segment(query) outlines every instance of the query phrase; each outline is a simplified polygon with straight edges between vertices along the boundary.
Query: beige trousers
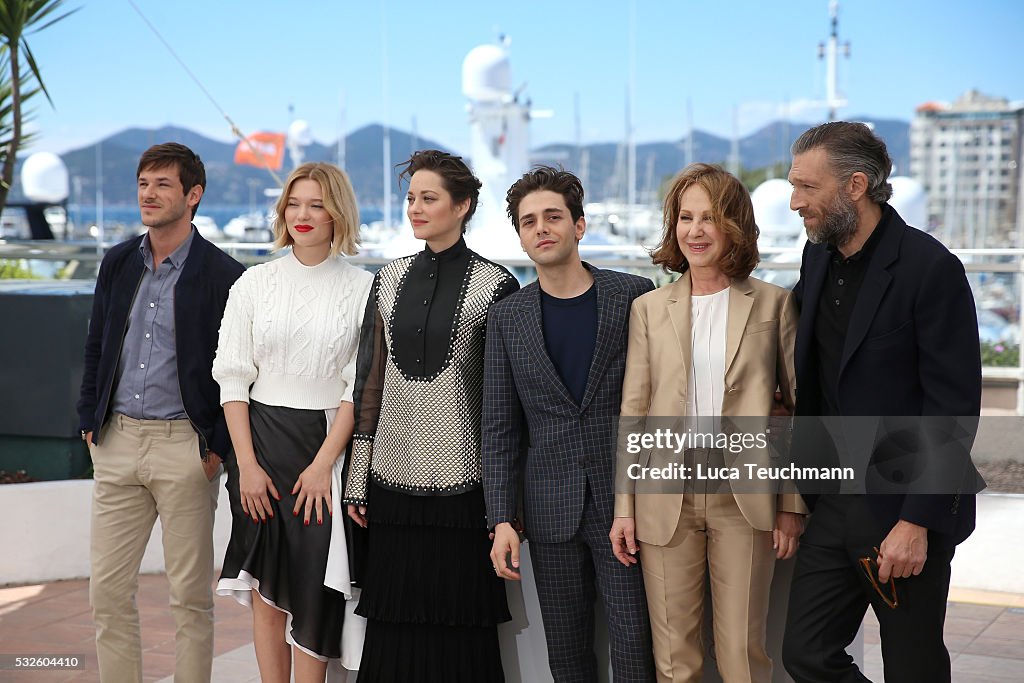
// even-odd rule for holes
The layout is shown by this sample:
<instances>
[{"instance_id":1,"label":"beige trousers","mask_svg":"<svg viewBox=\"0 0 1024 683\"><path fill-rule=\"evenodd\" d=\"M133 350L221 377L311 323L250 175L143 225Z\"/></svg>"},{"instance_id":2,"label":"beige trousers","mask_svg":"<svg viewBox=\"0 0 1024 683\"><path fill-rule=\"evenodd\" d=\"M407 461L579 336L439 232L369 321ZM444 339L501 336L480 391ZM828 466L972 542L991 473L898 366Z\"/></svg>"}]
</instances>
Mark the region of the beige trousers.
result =
<instances>
[{"instance_id":1,"label":"beige trousers","mask_svg":"<svg viewBox=\"0 0 1024 683\"><path fill-rule=\"evenodd\" d=\"M651 621L656 670L659 682L700 683L702 676L705 650L703 631L706 571L710 572L714 646L719 672L726 683L767 683L771 681L772 663L765 650L765 638L770 589L775 560L771 533L752 528L740 511L731 493L695 493L686 491L677 530L666 547L640 543L640 554Z\"/></svg>"},{"instance_id":2,"label":"beige trousers","mask_svg":"<svg viewBox=\"0 0 1024 683\"><path fill-rule=\"evenodd\" d=\"M142 657L139 617L135 599L141 561L157 516L161 522L166 573L170 586L170 609L176 624L175 683L210 682L213 650L213 548L212 533L219 477L208 482L200 460L198 437L188 421L136 420L115 413L102 430L98 446L91 446L95 481L91 522L91 560L90 600L97 632L96 638L100 680L105 683L134 683L142 681Z\"/></svg>"}]
</instances>

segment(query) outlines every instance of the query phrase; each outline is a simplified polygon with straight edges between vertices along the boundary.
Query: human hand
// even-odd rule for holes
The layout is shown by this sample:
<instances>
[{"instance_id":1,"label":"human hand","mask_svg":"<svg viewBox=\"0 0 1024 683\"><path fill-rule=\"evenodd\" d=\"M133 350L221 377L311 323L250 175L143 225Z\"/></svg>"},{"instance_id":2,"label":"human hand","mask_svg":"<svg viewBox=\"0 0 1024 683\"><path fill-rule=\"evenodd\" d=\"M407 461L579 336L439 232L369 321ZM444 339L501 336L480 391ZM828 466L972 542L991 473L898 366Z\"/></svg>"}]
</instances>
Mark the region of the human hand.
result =
<instances>
[{"instance_id":1,"label":"human hand","mask_svg":"<svg viewBox=\"0 0 1024 683\"><path fill-rule=\"evenodd\" d=\"M273 517L273 511L270 502L270 496L279 501L280 497L271 479L257 463L247 464L239 463L239 490L243 511L252 518L254 522L266 521L267 517Z\"/></svg>"},{"instance_id":2,"label":"human hand","mask_svg":"<svg viewBox=\"0 0 1024 683\"><path fill-rule=\"evenodd\" d=\"M908 578L912 575L919 575L923 569L927 556L927 528L901 519L890 531L879 548L879 554L876 560L878 567L878 580L883 584L889 581L890 576L894 578Z\"/></svg>"},{"instance_id":3,"label":"human hand","mask_svg":"<svg viewBox=\"0 0 1024 683\"><path fill-rule=\"evenodd\" d=\"M776 523L773 532L773 547L776 551L776 557L780 560L788 559L796 553L799 546L799 539L804 530L804 516L800 514L781 510L776 512Z\"/></svg>"},{"instance_id":4,"label":"human hand","mask_svg":"<svg viewBox=\"0 0 1024 683\"><path fill-rule=\"evenodd\" d=\"M323 525L323 505L332 515L331 482L332 466L325 466L314 460L299 476L291 492L296 498L293 514L297 517L304 510L303 519L305 525L309 526L312 512L315 508L317 525Z\"/></svg>"},{"instance_id":5,"label":"human hand","mask_svg":"<svg viewBox=\"0 0 1024 683\"><path fill-rule=\"evenodd\" d=\"M490 556L491 562L498 576L508 580L519 581L521 577L519 572L520 560L520 542L518 533L509 522L504 522L497 525L494 530L494 539ZM510 554L511 566L506 560Z\"/></svg>"},{"instance_id":6,"label":"human hand","mask_svg":"<svg viewBox=\"0 0 1024 683\"><path fill-rule=\"evenodd\" d=\"M790 409L786 407L783 401L782 391L774 391L774 398L772 406L770 410L770 417L788 417L792 415Z\"/></svg>"},{"instance_id":7,"label":"human hand","mask_svg":"<svg viewBox=\"0 0 1024 683\"><path fill-rule=\"evenodd\" d=\"M520 519L516 518L510 522L511 526L517 533L520 539L524 539L526 535L525 530L523 523ZM495 540L495 534L492 530L489 534L489 540Z\"/></svg>"},{"instance_id":8,"label":"human hand","mask_svg":"<svg viewBox=\"0 0 1024 683\"><path fill-rule=\"evenodd\" d=\"M348 516L360 526L365 529L368 523L367 516L367 505L361 505L347 504L347 510Z\"/></svg>"},{"instance_id":9,"label":"human hand","mask_svg":"<svg viewBox=\"0 0 1024 683\"><path fill-rule=\"evenodd\" d=\"M635 521L633 517L615 517L609 535L614 556L625 566L629 566L638 562L636 557L637 549L635 538Z\"/></svg>"},{"instance_id":10,"label":"human hand","mask_svg":"<svg viewBox=\"0 0 1024 683\"><path fill-rule=\"evenodd\" d=\"M219 472L223 460L214 451L207 451L207 458L201 461L203 469L208 481L212 481Z\"/></svg>"}]
</instances>

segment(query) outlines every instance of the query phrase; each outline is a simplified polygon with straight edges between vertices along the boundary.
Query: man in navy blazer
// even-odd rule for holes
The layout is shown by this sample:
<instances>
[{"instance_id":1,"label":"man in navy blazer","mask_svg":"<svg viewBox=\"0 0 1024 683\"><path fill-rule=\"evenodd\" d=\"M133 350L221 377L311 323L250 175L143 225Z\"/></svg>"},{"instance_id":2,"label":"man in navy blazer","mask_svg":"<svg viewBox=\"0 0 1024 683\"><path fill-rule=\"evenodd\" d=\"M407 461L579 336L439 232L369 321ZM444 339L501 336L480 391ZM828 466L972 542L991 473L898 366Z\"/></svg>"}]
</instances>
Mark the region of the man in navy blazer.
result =
<instances>
[{"instance_id":1,"label":"man in navy blazer","mask_svg":"<svg viewBox=\"0 0 1024 683\"><path fill-rule=\"evenodd\" d=\"M498 576L517 581L521 541L513 525L524 522L547 642L550 668L555 682L598 681L593 639L595 593L600 593L607 614L612 667L615 681L654 681L651 636L640 567L623 565L614 557L608 535L613 519L613 486L617 423L625 364L629 313L633 299L654 288L646 278L591 267L580 260L578 245L585 231L582 184L571 172L540 166L519 179L508 191L508 213L525 251L536 264L538 280L493 306L489 313L486 345L482 434L483 480L489 523L495 534L491 558ZM519 489L523 490L523 520L517 518Z\"/></svg>"},{"instance_id":2,"label":"man in navy blazer","mask_svg":"<svg viewBox=\"0 0 1024 683\"><path fill-rule=\"evenodd\" d=\"M90 600L96 632L98 676L105 683L142 683L143 661L136 595L140 565L155 521L160 519L172 615L176 626L175 680L200 683L211 680L214 629L212 584L214 563L213 531L221 458L229 456L230 440L211 367L216 351L220 324L230 289L245 267L204 239L191 222L206 187L205 167L198 155L183 145L171 142L152 146L142 154L137 169L137 198L146 234L111 247L100 264L85 350L85 359L78 411L82 437L89 445L94 472L90 541Z\"/></svg>"},{"instance_id":3,"label":"man in navy blazer","mask_svg":"<svg viewBox=\"0 0 1024 683\"><path fill-rule=\"evenodd\" d=\"M973 296L962 265L938 240L906 224L887 202L893 192L888 180L892 165L884 143L861 123L831 122L808 130L793 145L791 208L802 216L808 237L795 294L800 313L795 353L798 427L802 416L958 416L976 419L980 412L981 378L978 330ZM845 649L854 639L869 604L878 616L886 681L934 683L950 680L950 661L942 636L953 549L974 530L975 491L950 487L926 495L914 493L806 496L812 515L797 557L783 651L784 666L797 683L867 681ZM937 470L946 465L933 450L923 454L925 469Z\"/></svg>"}]
</instances>

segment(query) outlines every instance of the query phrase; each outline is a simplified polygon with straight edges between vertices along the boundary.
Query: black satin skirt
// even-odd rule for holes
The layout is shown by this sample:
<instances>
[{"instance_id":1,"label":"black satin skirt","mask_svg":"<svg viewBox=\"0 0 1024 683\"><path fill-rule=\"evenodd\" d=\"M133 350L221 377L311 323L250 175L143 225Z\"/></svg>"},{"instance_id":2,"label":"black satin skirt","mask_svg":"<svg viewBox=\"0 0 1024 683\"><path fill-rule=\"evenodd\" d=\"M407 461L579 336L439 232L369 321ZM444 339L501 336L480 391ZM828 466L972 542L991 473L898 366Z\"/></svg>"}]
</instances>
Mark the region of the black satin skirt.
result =
<instances>
[{"instance_id":1,"label":"black satin skirt","mask_svg":"<svg viewBox=\"0 0 1024 683\"><path fill-rule=\"evenodd\" d=\"M341 636L345 612L345 597L324 585L331 529L326 509L324 523L318 526L314 512L309 526L304 525L302 515L293 516L295 498L291 491L300 474L312 461L328 433L324 410L307 410L265 405L252 401L248 407L253 444L257 461L271 479L281 497L280 501L271 500L274 515L265 522L256 523L242 511L239 490L239 472L234 459L226 463L227 485L232 515L232 530L217 591L223 595L226 582L237 590L247 583L267 601L290 615L290 639L305 651L322 658L339 658L341 654Z\"/></svg>"},{"instance_id":2,"label":"black satin skirt","mask_svg":"<svg viewBox=\"0 0 1024 683\"><path fill-rule=\"evenodd\" d=\"M368 619L358 681L362 683L496 683L504 681L496 624L510 620L503 581L496 576L489 559L490 547L482 489L477 489L455 496L411 496L377 486L371 479L368 512L369 527L366 569L357 613Z\"/></svg>"}]
</instances>

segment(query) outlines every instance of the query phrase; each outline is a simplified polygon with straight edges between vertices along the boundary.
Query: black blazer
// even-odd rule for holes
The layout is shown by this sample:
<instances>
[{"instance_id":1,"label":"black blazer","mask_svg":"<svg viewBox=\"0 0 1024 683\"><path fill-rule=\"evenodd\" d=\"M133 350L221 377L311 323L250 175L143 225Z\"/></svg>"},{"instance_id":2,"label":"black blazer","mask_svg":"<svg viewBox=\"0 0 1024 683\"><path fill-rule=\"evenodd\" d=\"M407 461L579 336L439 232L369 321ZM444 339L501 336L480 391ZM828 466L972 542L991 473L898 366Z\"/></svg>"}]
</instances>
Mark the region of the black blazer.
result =
<instances>
[{"instance_id":1,"label":"black blazer","mask_svg":"<svg viewBox=\"0 0 1024 683\"><path fill-rule=\"evenodd\" d=\"M570 540L580 525L588 481L595 505L610 526L612 519L616 435L626 357L629 314L634 298L654 288L650 279L587 266L594 276L597 293L598 322L596 344L582 403L578 404L565 386L547 352L544 339L539 285L535 282L492 306L489 313L486 344L482 428L483 483L489 526L512 521L517 517L518 491L522 482L526 535L539 542L564 542ZM520 456L524 438L528 438L525 463Z\"/></svg>"},{"instance_id":2,"label":"black blazer","mask_svg":"<svg viewBox=\"0 0 1024 683\"><path fill-rule=\"evenodd\" d=\"M842 353L838 386L839 413L844 416L979 416L981 399L981 364L977 319L973 295L962 264L936 239L906 224L888 204L882 206L884 231L870 260L851 318ZM817 309L828 268L829 253L824 245L806 244L794 297L801 311L795 347L797 382L796 415L821 415L814 334ZM890 526L902 519L924 526L935 533L939 545L952 545L961 542L973 531L975 520L974 490L957 494L872 496L871 506ZM806 496L809 507L814 507L814 496Z\"/></svg>"},{"instance_id":3,"label":"black blazer","mask_svg":"<svg viewBox=\"0 0 1024 683\"><path fill-rule=\"evenodd\" d=\"M196 232L174 292L175 340L180 389L184 408L204 447L225 458L229 455L230 441L220 401L220 389L212 375L212 365L217 346L220 325L230 288L245 268ZM81 430L93 431L93 442L98 443L99 431L108 417L118 362L131 308L145 269L139 246L143 238L139 236L114 246L104 257L98 273L85 351L84 371L77 410Z\"/></svg>"}]
</instances>

